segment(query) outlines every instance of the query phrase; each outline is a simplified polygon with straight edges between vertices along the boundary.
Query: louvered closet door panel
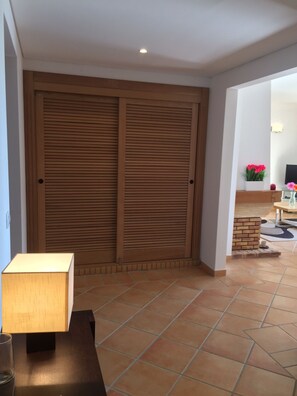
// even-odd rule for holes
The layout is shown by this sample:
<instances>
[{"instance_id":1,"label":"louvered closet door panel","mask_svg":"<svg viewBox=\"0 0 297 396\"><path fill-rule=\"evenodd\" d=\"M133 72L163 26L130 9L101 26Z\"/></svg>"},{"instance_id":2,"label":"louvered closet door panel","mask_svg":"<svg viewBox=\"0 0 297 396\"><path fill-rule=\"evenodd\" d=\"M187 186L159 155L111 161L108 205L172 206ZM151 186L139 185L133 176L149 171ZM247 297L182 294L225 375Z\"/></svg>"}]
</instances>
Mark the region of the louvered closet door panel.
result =
<instances>
[{"instance_id":1,"label":"louvered closet door panel","mask_svg":"<svg viewBox=\"0 0 297 396\"><path fill-rule=\"evenodd\" d=\"M39 225L39 245L41 251L52 252L74 252L76 264L85 264L115 261L116 241L117 170L118 132L118 101L114 99L58 94L38 94L36 98L37 102L38 160L38 179L44 179L44 183L38 185Z\"/></svg>"},{"instance_id":2,"label":"louvered closet door panel","mask_svg":"<svg viewBox=\"0 0 297 396\"><path fill-rule=\"evenodd\" d=\"M194 168L196 147L197 121L197 105L127 100L126 107L125 150L124 220L123 255L124 261L148 260L170 258L182 258L191 256L191 238L193 191Z\"/></svg>"}]
</instances>

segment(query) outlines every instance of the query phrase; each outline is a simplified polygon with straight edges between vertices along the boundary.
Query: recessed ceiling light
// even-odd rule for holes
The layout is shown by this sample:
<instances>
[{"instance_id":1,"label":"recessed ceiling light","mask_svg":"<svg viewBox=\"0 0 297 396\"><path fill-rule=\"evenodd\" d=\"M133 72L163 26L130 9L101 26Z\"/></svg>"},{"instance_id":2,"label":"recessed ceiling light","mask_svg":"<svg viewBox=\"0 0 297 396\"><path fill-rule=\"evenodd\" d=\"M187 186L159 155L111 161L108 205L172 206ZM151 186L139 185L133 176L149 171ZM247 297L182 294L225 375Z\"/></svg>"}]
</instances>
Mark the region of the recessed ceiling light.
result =
<instances>
[{"instance_id":1,"label":"recessed ceiling light","mask_svg":"<svg viewBox=\"0 0 297 396\"><path fill-rule=\"evenodd\" d=\"M143 48L142 48L138 51L142 54L146 54L148 52L147 49Z\"/></svg>"}]
</instances>

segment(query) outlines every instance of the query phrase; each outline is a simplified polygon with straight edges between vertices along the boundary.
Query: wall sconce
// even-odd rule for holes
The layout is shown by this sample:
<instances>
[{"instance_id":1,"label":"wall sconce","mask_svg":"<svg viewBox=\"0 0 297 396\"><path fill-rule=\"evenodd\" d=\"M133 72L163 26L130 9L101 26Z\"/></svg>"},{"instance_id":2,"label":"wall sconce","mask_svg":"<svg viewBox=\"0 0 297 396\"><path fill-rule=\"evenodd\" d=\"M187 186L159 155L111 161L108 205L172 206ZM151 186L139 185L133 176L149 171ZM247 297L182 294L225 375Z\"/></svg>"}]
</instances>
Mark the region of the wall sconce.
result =
<instances>
[{"instance_id":1,"label":"wall sconce","mask_svg":"<svg viewBox=\"0 0 297 396\"><path fill-rule=\"evenodd\" d=\"M282 123L272 123L271 126L271 132L274 133L282 133L284 128Z\"/></svg>"}]
</instances>

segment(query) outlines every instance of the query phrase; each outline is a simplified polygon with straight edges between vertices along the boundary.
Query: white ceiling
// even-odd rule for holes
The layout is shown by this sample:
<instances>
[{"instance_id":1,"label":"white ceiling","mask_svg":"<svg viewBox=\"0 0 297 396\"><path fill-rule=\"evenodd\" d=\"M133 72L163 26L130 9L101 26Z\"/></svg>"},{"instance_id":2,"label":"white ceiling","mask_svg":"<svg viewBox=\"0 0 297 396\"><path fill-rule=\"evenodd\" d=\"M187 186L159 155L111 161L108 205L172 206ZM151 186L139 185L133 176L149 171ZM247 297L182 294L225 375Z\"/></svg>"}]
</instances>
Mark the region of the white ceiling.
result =
<instances>
[{"instance_id":1,"label":"white ceiling","mask_svg":"<svg viewBox=\"0 0 297 396\"><path fill-rule=\"evenodd\" d=\"M25 59L68 63L135 70L188 73L192 75L211 76L297 42L297 0L10 0L11 2L23 53ZM139 55L138 50L145 46L149 52L145 55Z\"/></svg>"}]
</instances>

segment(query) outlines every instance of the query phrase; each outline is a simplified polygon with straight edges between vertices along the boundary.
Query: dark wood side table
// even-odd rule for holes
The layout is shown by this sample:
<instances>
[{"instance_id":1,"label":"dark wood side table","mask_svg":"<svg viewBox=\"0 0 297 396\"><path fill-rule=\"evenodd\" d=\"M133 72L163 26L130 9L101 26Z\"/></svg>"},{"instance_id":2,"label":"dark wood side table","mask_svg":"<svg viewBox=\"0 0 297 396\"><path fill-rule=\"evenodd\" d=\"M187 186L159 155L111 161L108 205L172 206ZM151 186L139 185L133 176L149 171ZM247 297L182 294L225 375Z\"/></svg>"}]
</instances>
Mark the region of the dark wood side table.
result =
<instances>
[{"instance_id":1,"label":"dark wood side table","mask_svg":"<svg viewBox=\"0 0 297 396\"><path fill-rule=\"evenodd\" d=\"M79 311L71 313L72 315L69 332L63 333L56 333L56 351L50 351L27 354L25 335L21 334L17 334L13 335L13 342L15 365L15 396L106 396L106 393L98 360L94 343L94 327L95 323L92 311Z\"/></svg>"}]
</instances>

